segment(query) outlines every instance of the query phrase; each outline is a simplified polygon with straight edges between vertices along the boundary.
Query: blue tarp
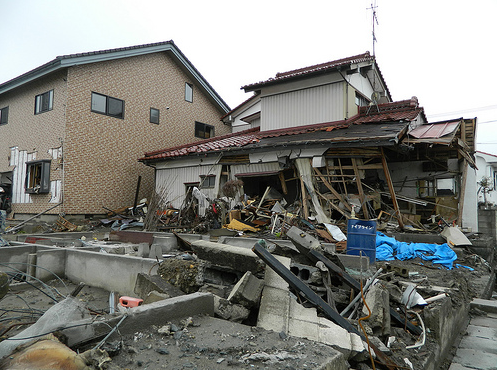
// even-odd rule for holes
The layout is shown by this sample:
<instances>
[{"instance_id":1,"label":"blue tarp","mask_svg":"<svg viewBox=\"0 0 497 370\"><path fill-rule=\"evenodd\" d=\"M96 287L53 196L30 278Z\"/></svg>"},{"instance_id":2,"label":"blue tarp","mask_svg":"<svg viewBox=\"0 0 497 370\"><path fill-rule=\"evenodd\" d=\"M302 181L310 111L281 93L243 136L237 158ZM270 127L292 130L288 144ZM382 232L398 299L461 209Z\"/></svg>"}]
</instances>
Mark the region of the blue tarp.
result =
<instances>
[{"instance_id":1,"label":"blue tarp","mask_svg":"<svg viewBox=\"0 0 497 370\"><path fill-rule=\"evenodd\" d=\"M424 260L430 261L434 264L439 264L449 269L453 269L453 263L457 258L456 253L451 249L447 243L442 244L414 243L399 242L395 238L386 236L380 232L376 232L376 260L381 261L390 261L395 259L402 260L414 259L418 257Z\"/></svg>"}]
</instances>

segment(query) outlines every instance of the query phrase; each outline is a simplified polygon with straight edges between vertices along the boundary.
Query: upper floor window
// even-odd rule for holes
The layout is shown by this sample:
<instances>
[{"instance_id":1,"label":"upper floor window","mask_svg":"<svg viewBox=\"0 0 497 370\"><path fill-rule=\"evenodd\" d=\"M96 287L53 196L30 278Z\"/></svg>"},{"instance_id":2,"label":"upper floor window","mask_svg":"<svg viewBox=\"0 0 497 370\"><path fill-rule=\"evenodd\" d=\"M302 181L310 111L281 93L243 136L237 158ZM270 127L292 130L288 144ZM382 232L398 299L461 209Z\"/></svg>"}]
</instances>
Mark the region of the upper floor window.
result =
<instances>
[{"instance_id":1,"label":"upper floor window","mask_svg":"<svg viewBox=\"0 0 497 370\"><path fill-rule=\"evenodd\" d=\"M7 124L8 122L8 116L9 106L0 109L0 125Z\"/></svg>"},{"instance_id":2,"label":"upper floor window","mask_svg":"<svg viewBox=\"0 0 497 370\"><path fill-rule=\"evenodd\" d=\"M195 136L201 138L209 138L214 136L214 126L213 126L199 122L195 122Z\"/></svg>"},{"instance_id":3,"label":"upper floor window","mask_svg":"<svg viewBox=\"0 0 497 370\"><path fill-rule=\"evenodd\" d=\"M369 105L369 100L365 97L357 92L356 91L355 98L355 103L356 105L362 107L360 106L365 106Z\"/></svg>"},{"instance_id":4,"label":"upper floor window","mask_svg":"<svg viewBox=\"0 0 497 370\"><path fill-rule=\"evenodd\" d=\"M37 161L26 162L26 172L25 189L27 193L48 193L50 190L50 160L41 160Z\"/></svg>"},{"instance_id":5,"label":"upper floor window","mask_svg":"<svg viewBox=\"0 0 497 370\"><path fill-rule=\"evenodd\" d=\"M185 83L185 101L192 102L193 100L193 85L188 83Z\"/></svg>"},{"instance_id":6,"label":"upper floor window","mask_svg":"<svg viewBox=\"0 0 497 370\"><path fill-rule=\"evenodd\" d=\"M53 98L54 92L55 91L51 90L49 91L44 93L36 96L35 99L35 114L38 114L49 111L53 109Z\"/></svg>"},{"instance_id":7,"label":"upper floor window","mask_svg":"<svg viewBox=\"0 0 497 370\"><path fill-rule=\"evenodd\" d=\"M159 124L160 113L159 109L151 108L150 109L150 122L152 123Z\"/></svg>"},{"instance_id":8,"label":"upper floor window","mask_svg":"<svg viewBox=\"0 0 497 370\"><path fill-rule=\"evenodd\" d=\"M92 92L91 111L102 114L117 118L124 119L124 102L123 100L111 97L105 95Z\"/></svg>"}]
</instances>

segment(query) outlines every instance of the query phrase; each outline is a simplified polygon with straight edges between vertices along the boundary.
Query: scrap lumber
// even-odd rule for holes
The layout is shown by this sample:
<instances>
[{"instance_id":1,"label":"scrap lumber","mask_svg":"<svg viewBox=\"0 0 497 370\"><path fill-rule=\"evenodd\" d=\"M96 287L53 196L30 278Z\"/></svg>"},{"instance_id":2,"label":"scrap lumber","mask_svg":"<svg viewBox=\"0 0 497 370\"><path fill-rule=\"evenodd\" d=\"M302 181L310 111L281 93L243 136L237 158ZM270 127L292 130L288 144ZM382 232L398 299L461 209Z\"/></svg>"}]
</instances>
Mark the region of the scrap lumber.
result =
<instances>
[{"instance_id":1,"label":"scrap lumber","mask_svg":"<svg viewBox=\"0 0 497 370\"><path fill-rule=\"evenodd\" d=\"M397 200L393 184L388 167L386 159L383 148L381 148L381 157L383 166L384 174L386 178L387 182L394 208L397 220L400 228L404 230L404 226L402 218Z\"/></svg>"}]
</instances>

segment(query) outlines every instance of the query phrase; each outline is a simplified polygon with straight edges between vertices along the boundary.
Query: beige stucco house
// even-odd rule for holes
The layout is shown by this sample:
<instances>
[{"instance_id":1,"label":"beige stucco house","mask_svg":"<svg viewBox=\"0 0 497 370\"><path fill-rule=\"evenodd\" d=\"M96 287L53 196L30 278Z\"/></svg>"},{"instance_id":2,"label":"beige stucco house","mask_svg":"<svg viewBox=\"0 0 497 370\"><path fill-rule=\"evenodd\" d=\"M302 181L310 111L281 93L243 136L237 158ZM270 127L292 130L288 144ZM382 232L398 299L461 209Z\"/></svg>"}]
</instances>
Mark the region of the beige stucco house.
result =
<instances>
[{"instance_id":1,"label":"beige stucco house","mask_svg":"<svg viewBox=\"0 0 497 370\"><path fill-rule=\"evenodd\" d=\"M219 119L229 111L229 107L172 41L86 53L61 56L33 70L0 85L0 182L12 184L12 207L16 217L42 212L57 204L63 204L47 213L56 214L85 215L102 214L107 212L103 207L113 209L133 204L139 178L140 182L139 198L146 197L153 188L154 174L152 169L136 161L145 152L229 133L231 129Z\"/></svg>"}]
</instances>

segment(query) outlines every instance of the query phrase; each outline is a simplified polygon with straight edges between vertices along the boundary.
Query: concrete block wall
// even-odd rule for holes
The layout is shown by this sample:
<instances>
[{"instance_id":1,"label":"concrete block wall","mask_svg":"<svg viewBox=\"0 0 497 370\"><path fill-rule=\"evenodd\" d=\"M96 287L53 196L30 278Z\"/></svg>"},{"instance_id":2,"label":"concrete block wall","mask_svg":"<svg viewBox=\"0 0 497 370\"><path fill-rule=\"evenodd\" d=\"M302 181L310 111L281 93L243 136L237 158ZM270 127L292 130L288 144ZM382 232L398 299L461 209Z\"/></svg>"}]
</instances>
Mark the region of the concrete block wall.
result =
<instances>
[{"instance_id":1,"label":"concrete block wall","mask_svg":"<svg viewBox=\"0 0 497 370\"><path fill-rule=\"evenodd\" d=\"M484 209L483 207L478 210L478 231L486 236L490 237L495 246L497 239L497 209L493 208Z\"/></svg>"},{"instance_id":2,"label":"concrete block wall","mask_svg":"<svg viewBox=\"0 0 497 370\"><path fill-rule=\"evenodd\" d=\"M122 255L108 254L96 252L66 249L65 273L66 277L75 283L84 282L89 285L105 289L109 291L115 291L122 295L128 295L133 296L138 273L148 273L151 269L153 274L157 272L153 267L157 264L155 260L147 258L139 258L126 256Z\"/></svg>"}]
</instances>

